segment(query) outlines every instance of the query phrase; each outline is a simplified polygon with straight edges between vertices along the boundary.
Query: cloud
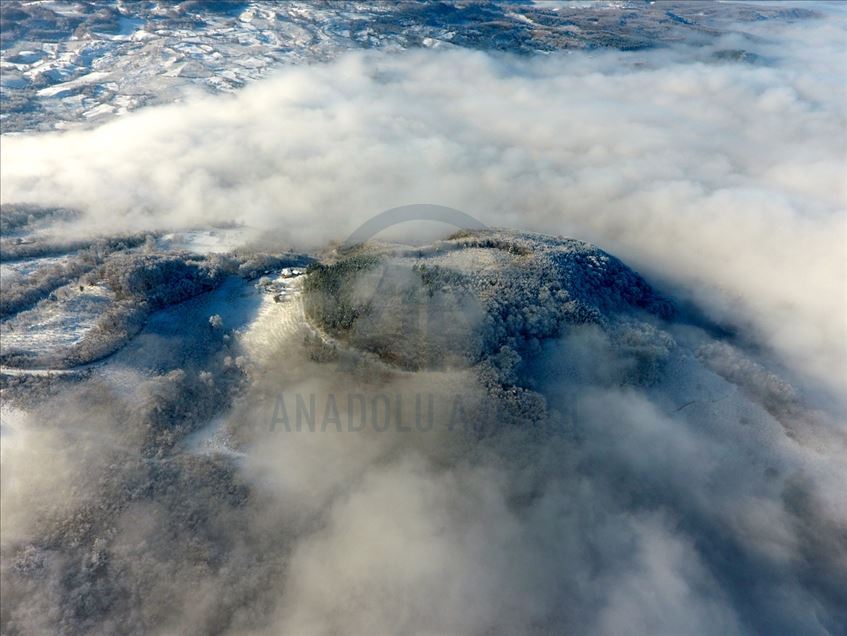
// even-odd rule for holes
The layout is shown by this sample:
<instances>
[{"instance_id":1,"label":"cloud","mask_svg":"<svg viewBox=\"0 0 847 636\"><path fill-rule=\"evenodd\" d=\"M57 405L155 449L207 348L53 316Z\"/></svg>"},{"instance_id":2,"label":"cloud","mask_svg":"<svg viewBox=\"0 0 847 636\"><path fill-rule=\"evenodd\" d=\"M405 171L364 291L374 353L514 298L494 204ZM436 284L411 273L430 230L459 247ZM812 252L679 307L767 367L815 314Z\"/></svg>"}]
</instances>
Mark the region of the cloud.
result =
<instances>
[{"instance_id":1,"label":"cloud","mask_svg":"<svg viewBox=\"0 0 847 636\"><path fill-rule=\"evenodd\" d=\"M472 373L376 374L369 368L357 379L338 375L337 368L305 360L291 341L266 360L246 398L227 420L246 444L243 470L261 495L263 524L285 529L286 567L275 584L277 603L266 633L544 633L576 630L593 634L616 634L626 627L641 633L717 634L774 631L825 633L841 622L847 567L842 556L847 507L840 481L846 472L847 443L836 422L815 421L804 408L772 403L771 391L747 395L731 372L716 374L693 354L710 343L709 361L717 368L741 364L742 354L723 350L704 333L677 326L647 339L666 348L662 370L643 384L629 356L593 326L572 330L563 340L548 342L523 376L533 378L551 413L547 426L493 422L482 437L464 429L448 432L446 409L437 413L433 433L348 433L343 408L341 433L267 431L275 391L317 396L318 413L328 396L432 393L440 406L456 393L478 394ZM781 419L789 415L794 429L787 431ZM766 381L755 377L752 392Z\"/></svg>"}]
</instances>

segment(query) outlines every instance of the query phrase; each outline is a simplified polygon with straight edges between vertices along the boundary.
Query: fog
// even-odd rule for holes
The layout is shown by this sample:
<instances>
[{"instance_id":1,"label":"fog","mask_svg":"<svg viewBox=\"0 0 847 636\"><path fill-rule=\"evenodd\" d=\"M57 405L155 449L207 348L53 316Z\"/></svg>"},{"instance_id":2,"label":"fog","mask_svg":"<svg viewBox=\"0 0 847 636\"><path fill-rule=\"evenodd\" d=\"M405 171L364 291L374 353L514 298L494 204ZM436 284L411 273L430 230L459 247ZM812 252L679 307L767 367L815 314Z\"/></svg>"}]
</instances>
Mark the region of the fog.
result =
<instances>
[{"instance_id":1,"label":"fog","mask_svg":"<svg viewBox=\"0 0 847 636\"><path fill-rule=\"evenodd\" d=\"M243 338L246 385L238 398L215 397L221 409L217 425L238 441L237 457L139 455L139 449L180 402L211 400L194 375L143 380L141 406L101 387L74 387L27 415L15 414L14 443L3 439L3 548L17 559L3 573L39 571L12 590L3 621L21 633L60 627L69 633L436 634L586 633L621 634L841 633L847 623L847 447L844 428L847 387L847 22L838 15L805 23L756 25L708 44L636 52L590 51L524 58L451 50L352 54L328 64L288 68L231 96L188 96L180 103L131 113L91 130L2 137L2 201L78 207L84 216L61 227L62 235L183 228L234 221L245 225L250 242L309 249L340 241L374 213L421 201L462 209L486 224L570 236L593 242L633 267L699 321L638 323L663 371L657 379L635 379L636 356L602 329L586 325L547 343L522 369L546 405L537 420L494 422L486 433L449 428L449 409L437 413L432 431L290 432L268 429L277 394L326 396L432 394L441 406L458 393L492 400L472 368L407 373L375 363L348 375L311 355L301 340L262 322ZM69 508L91 516L103 500L101 521L91 521L70 555L49 551ZM757 55L753 62L720 61L713 52L740 48ZM222 363L206 361L218 384L234 383ZM85 564L77 587L62 578L77 563ZM25 432L27 422L41 418L45 429ZM28 535L45 538L26 554Z\"/></svg>"}]
</instances>

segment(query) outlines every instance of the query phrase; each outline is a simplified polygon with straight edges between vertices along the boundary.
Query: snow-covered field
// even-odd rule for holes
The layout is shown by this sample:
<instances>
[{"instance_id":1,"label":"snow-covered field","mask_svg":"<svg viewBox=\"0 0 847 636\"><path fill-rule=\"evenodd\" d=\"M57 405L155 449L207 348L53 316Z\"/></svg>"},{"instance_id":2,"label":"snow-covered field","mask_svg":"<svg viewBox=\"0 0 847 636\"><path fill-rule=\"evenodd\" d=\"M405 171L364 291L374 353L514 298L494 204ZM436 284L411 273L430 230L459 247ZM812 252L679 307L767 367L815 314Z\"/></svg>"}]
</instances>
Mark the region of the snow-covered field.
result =
<instances>
[{"instance_id":1,"label":"snow-covered field","mask_svg":"<svg viewBox=\"0 0 847 636\"><path fill-rule=\"evenodd\" d=\"M37 355L47 354L66 349L79 342L93 329L97 321L114 300L114 294L104 286L86 286L80 291L73 285L55 301L43 303L36 309L19 313L13 319L0 323L0 332L4 351L20 351Z\"/></svg>"},{"instance_id":2,"label":"snow-covered field","mask_svg":"<svg viewBox=\"0 0 847 636\"><path fill-rule=\"evenodd\" d=\"M232 276L215 290L161 310L151 315L142 331L110 358L107 373L126 365L157 370L178 368L191 360L195 347L202 347L209 330L216 328L239 333L245 332L253 353L260 356L261 348L256 338L268 337L251 335L256 331L273 330L274 324L281 329L280 336L291 333L302 317L298 296L299 281L303 268L282 268L276 277L264 277L261 283ZM106 312L115 304L115 293L102 284L79 286L72 284L58 291L51 299L0 323L4 353L19 353L36 358L45 358L70 349L90 335ZM51 369L36 365L31 370L5 365L1 372L13 374L48 374ZM51 370L61 373L73 372L74 367L66 368L62 366ZM219 323L213 327L209 322L211 316L219 316Z\"/></svg>"},{"instance_id":3,"label":"snow-covered field","mask_svg":"<svg viewBox=\"0 0 847 636\"><path fill-rule=\"evenodd\" d=\"M25 281L31 275L41 269L62 263L68 260L68 255L58 256L36 258L13 262L6 262L0 263L0 289L4 289L8 285Z\"/></svg>"}]
</instances>

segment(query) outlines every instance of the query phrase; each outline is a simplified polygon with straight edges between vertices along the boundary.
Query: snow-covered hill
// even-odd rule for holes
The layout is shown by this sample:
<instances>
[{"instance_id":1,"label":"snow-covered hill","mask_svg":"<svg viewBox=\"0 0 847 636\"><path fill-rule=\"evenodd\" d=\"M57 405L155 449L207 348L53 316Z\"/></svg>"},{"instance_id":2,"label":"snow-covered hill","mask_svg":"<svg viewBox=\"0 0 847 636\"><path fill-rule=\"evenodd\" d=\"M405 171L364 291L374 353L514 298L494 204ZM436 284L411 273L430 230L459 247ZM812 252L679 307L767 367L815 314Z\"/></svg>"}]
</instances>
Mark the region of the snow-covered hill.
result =
<instances>
[{"instance_id":1,"label":"snow-covered hill","mask_svg":"<svg viewBox=\"0 0 847 636\"><path fill-rule=\"evenodd\" d=\"M815 15L811 10L786 6L613 0L596 2L433 2L282 2L227 0L170 2L6 0L0 4L2 92L2 131L11 132L98 123L144 105L178 100L191 88L215 92L230 92L284 64L320 62L354 48L404 49L418 47L456 47L532 54L560 50L606 47L634 50L691 40L702 42L731 31L739 21L803 19ZM746 60L744 50L732 49L724 54Z\"/></svg>"}]
</instances>

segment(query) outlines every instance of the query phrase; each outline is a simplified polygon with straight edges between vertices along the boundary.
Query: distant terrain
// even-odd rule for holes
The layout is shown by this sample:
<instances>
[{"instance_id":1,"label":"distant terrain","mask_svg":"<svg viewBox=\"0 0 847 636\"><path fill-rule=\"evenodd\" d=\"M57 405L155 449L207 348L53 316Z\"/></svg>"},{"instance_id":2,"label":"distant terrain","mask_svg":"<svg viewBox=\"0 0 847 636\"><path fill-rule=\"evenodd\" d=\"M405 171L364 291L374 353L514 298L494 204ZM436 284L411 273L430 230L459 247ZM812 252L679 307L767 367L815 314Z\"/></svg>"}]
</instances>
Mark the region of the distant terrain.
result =
<instances>
[{"instance_id":1,"label":"distant terrain","mask_svg":"<svg viewBox=\"0 0 847 636\"><path fill-rule=\"evenodd\" d=\"M757 4L623 0L592 2L511 3L463 2L250 2L237 0L153 2L110 1L39 2L7 0L0 5L2 92L0 123L4 132L95 124L142 106L177 100L192 86L210 92L232 92L283 64L324 62L352 49L401 50L411 48L454 47L525 54L604 48L639 50L686 42L700 44L735 31L740 23L768 20L803 20L817 15L813 9L775 4ZM715 58L755 61L755 55L740 48L726 48Z\"/></svg>"}]
</instances>

